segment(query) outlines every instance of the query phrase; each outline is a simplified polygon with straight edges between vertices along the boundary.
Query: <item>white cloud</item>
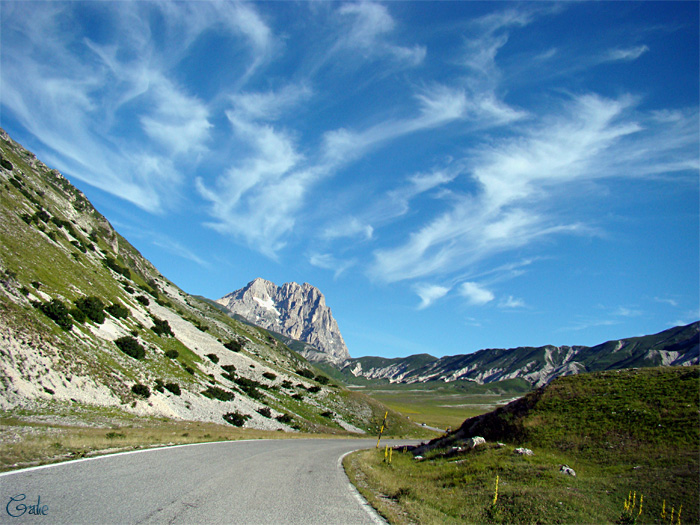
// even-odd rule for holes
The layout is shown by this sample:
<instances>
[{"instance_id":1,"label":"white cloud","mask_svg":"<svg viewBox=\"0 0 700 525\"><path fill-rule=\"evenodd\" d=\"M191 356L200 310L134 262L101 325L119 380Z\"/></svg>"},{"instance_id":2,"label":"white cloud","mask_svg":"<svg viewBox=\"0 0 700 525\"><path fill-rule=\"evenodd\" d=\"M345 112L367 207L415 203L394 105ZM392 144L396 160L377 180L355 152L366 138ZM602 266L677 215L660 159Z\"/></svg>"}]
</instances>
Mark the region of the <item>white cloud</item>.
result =
<instances>
[{"instance_id":1,"label":"white cloud","mask_svg":"<svg viewBox=\"0 0 700 525\"><path fill-rule=\"evenodd\" d=\"M422 301L418 307L419 310L427 308L439 299L443 297L450 291L449 287L422 283L414 285L414 290Z\"/></svg>"},{"instance_id":2,"label":"white cloud","mask_svg":"<svg viewBox=\"0 0 700 525\"><path fill-rule=\"evenodd\" d=\"M484 305L494 300L495 298L494 294L479 284L474 282L465 282L460 285L459 290L460 295L466 298L470 304L478 306Z\"/></svg>"},{"instance_id":3,"label":"white cloud","mask_svg":"<svg viewBox=\"0 0 700 525\"><path fill-rule=\"evenodd\" d=\"M341 219L341 221L324 229L321 237L327 240L332 240L340 238L359 238L364 240L368 240L372 239L374 231L372 226L354 217Z\"/></svg>"},{"instance_id":4,"label":"white cloud","mask_svg":"<svg viewBox=\"0 0 700 525\"><path fill-rule=\"evenodd\" d=\"M370 2L344 4L337 12L344 18L350 18L352 21L345 33L336 46L336 50L342 49L359 50L367 57L389 56L400 62L413 66L421 63L426 55L426 49L422 46L405 47L388 42L386 38L394 29L396 24L385 5Z\"/></svg>"},{"instance_id":5,"label":"white cloud","mask_svg":"<svg viewBox=\"0 0 700 525\"><path fill-rule=\"evenodd\" d=\"M511 309L522 308L526 306L524 300L509 295L499 303L499 307Z\"/></svg>"},{"instance_id":6,"label":"white cloud","mask_svg":"<svg viewBox=\"0 0 700 525\"><path fill-rule=\"evenodd\" d=\"M341 260L329 253L312 253L309 258L309 263L314 266L324 269L333 271L336 279L348 269L355 265L357 261L351 260Z\"/></svg>"},{"instance_id":7,"label":"white cloud","mask_svg":"<svg viewBox=\"0 0 700 525\"><path fill-rule=\"evenodd\" d=\"M628 61L635 60L648 51L650 50L647 45L643 45L630 48L620 48L609 50L603 58L604 61Z\"/></svg>"}]
</instances>

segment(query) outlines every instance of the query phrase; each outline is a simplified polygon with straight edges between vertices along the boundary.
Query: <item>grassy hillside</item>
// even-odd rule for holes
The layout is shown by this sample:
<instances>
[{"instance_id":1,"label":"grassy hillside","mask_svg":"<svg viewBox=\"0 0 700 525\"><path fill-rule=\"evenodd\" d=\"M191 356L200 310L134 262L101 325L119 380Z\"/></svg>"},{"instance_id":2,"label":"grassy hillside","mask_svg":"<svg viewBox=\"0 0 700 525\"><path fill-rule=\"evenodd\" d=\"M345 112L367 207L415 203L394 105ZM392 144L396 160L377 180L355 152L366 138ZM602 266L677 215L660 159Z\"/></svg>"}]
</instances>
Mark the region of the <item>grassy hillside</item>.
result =
<instances>
[{"instance_id":1,"label":"grassy hillside","mask_svg":"<svg viewBox=\"0 0 700 525\"><path fill-rule=\"evenodd\" d=\"M211 301L188 295L171 282L124 239L75 187L0 130L0 365L0 408L26 426L59 413L58 423L75 422L84 413L105 408L124 412L126 417L159 417L220 423L259 429L332 433L373 434L381 422L387 407L358 393L347 391L265 330L231 318ZM398 423L391 427L401 434L415 432L412 425L399 424L400 415L391 413Z\"/></svg>"},{"instance_id":2,"label":"grassy hillside","mask_svg":"<svg viewBox=\"0 0 700 525\"><path fill-rule=\"evenodd\" d=\"M681 523L700 523L700 416L698 400L700 385L700 367L683 367L622 370L563 377L513 403L489 413L469 419L455 432L408 453L394 453L391 464L384 461L383 451L368 451L347 459L347 466L358 487L394 523L670 523L672 509L675 524L681 511ZM482 435L488 442L473 449L465 448L467 438ZM634 498L634 511L625 511L624 504L627 497ZM560 473L563 464L574 469L576 477ZM527 457L514 452L520 446L535 452Z\"/></svg>"}]
</instances>

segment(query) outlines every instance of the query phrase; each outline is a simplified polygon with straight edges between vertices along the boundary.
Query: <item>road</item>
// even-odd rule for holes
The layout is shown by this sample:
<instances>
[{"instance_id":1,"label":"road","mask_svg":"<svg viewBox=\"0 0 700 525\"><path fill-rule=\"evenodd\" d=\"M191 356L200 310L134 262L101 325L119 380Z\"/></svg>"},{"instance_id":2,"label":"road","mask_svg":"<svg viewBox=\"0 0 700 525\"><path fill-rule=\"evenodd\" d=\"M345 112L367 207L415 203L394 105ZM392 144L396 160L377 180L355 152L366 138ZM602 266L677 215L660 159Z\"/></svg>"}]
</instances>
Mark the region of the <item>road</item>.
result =
<instances>
[{"instance_id":1,"label":"road","mask_svg":"<svg viewBox=\"0 0 700 525\"><path fill-rule=\"evenodd\" d=\"M350 451L375 446L377 440L311 439L281 439L210 443L131 452L0 474L0 523L133 523L322 524L376 524L384 522L359 495L349 482L341 464L341 458Z\"/></svg>"}]
</instances>

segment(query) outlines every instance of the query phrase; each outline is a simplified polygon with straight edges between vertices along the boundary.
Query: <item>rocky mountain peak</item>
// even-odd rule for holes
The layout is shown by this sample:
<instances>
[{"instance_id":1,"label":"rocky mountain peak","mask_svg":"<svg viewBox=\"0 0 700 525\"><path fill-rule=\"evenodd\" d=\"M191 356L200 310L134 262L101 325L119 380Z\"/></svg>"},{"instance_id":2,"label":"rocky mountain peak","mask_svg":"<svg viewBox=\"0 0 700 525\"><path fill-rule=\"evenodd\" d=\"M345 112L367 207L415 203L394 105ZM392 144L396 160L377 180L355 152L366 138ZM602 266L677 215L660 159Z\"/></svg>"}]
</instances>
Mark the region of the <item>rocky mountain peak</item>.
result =
<instances>
[{"instance_id":1,"label":"rocky mountain peak","mask_svg":"<svg viewBox=\"0 0 700 525\"><path fill-rule=\"evenodd\" d=\"M266 279L256 278L243 288L230 293L215 301L231 311L264 328L310 344L319 351L309 349L302 352L307 359L314 361L324 361L336 364L341 364L351 357L330 309L326 304L325 298L319 289L308 283L299 284L294 282L288 282L279 287Z\"/></svg>"}]
</instances>

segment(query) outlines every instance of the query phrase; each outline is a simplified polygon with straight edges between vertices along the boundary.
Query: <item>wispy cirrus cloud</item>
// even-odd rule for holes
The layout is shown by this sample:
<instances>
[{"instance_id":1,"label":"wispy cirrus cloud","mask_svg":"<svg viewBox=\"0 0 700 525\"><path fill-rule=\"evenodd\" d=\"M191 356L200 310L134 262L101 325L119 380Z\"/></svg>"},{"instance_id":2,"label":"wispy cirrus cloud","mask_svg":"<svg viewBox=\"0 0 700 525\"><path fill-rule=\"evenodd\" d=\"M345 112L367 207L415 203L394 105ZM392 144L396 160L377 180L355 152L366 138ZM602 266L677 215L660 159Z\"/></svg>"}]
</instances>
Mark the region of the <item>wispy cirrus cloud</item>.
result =
<instances>
[{"instance_id":1,"label":"wispy cirrus cloud","mask_svg":"<svg viewBox=\"0 0 700 525\"><path fill-rule=\"evenodd\" d=\"M645 45L641 45L629 48L618 48L609 50L602 58L603 61L628 61L635 60L645 53L649 51L649 47Z\"/></svg>"},{"instance_id":2,"label":"wispy cirrus cloud","mask_svg":"<svg viewBox=\"0 0 700 525\"><path fill-rule=\"evenodd\" d=\"M394 248L377 249L370 272L373 277L389 282L440 275L463 270L495 254L521 247L556 234L588 232L587 226L579 221L567 222L553 212L558 193L573 190L572 182L605 178L649 176L676 169L692 169L696 162L692 145L697 142L697 128L692 126L693 110L664 126L645 127L644 121L654 117L635 113L635 99L626 96L613 100L590 94L574 97L558 112L523 127L516 137L503 139L473 149L466 163L465 174L478 184L476 191L451 199L451 207L411 234L405 243Z\"/></svg>"},{"instance_id":3,"label":"wispy cirrus cloud","mask_svg":"<svg viewBox=\"0 0 700 525\"><path fill-rule=\"evenodd\" d=\"M187 47L205 32L214 29L226 32L233 38L243 38L251 48L251 68L258 67L270 54L275 44L270 31L251 5L215 3L174 4L169 2L138 3L94 4L94 17L108 21L113 31L89 38L82 36L72 4L45 4L30 13L31 4L3 5L6 31L12 32L3 41L2 103L44 146L43 156L68 174L151 212L161 212L177 203L184 176L173 158L206 152L212 126L212 115L208 103L191 94L173 77L172 69L185 54ZM162 39L153 38L150 18L161 15L164 26ZM116 141L113 130L127 127L138 133L124 134Z\"/></svg>"},{"instance_id":4,"label":"wispy cirrus cloud","mask_svg":"<svg viewBox=\"0 0 700 525\"><path fill-rule=\"evenodd\" d=\"M394 29L396 25L386 6L375 2L345 3L337 12L341 17L350 19L351 23L346 27L346 33L337 41L336 50L347 49L361 52L367 57L389 56L408 65L417 65L424 60L426 53L425 47L417 45L412 47L400 46L389 41L387 37Z\"/></svg>"}]
</instances>

